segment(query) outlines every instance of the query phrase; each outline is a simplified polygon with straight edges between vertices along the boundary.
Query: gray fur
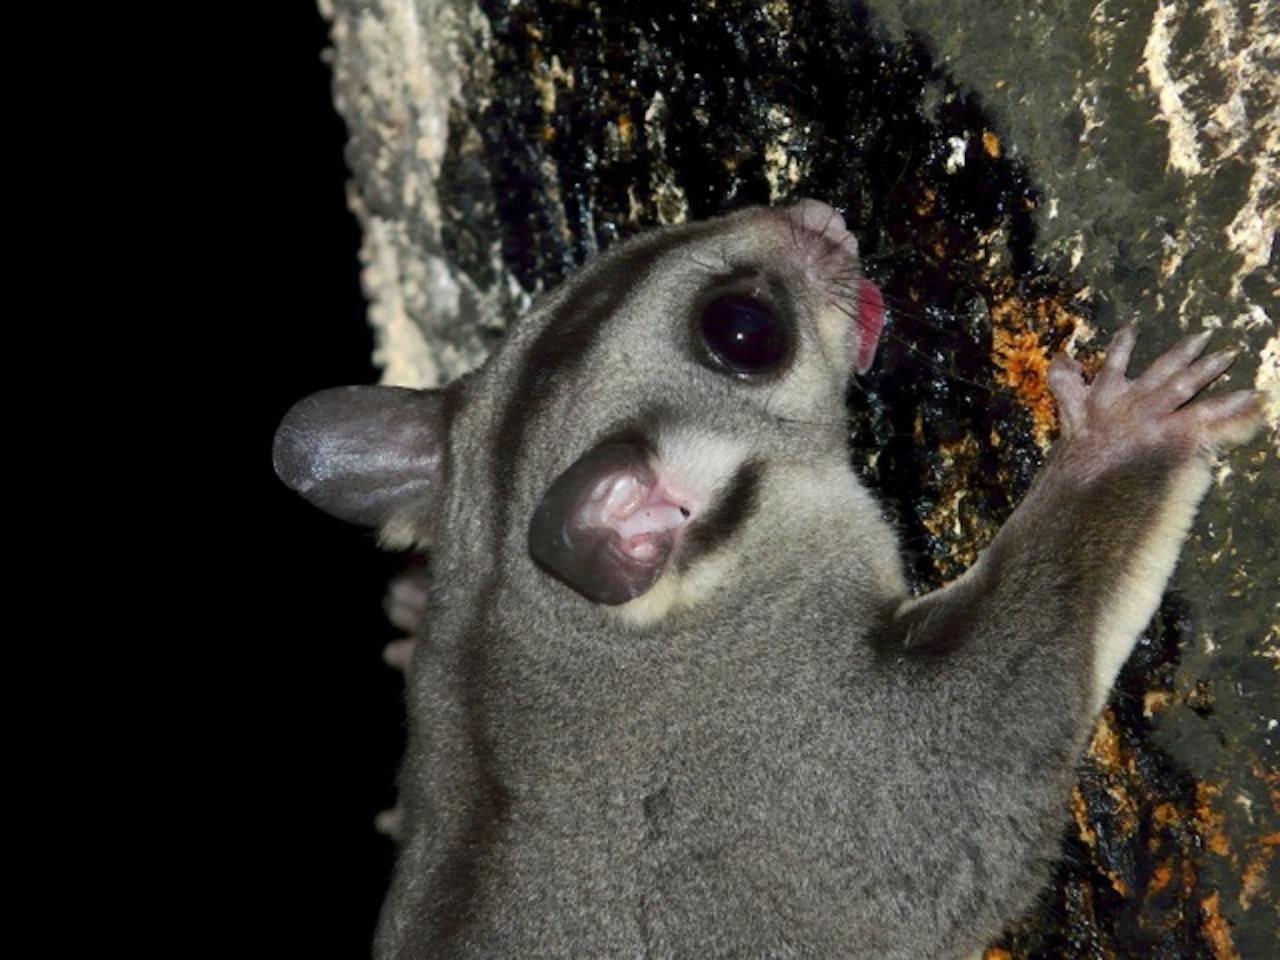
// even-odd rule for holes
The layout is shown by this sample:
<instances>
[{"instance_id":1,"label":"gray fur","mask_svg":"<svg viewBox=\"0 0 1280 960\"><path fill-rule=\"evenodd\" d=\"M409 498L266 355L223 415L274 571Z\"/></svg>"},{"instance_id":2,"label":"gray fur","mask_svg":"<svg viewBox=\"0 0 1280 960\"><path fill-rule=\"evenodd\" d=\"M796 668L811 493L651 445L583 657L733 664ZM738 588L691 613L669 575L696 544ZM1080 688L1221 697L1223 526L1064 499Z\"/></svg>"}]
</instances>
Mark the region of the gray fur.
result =
<instances>
[{"instance_id":1,"label":"gray fur","mask_svg":"<svg viewBox=\"0 0 1280 960\"><path fill-rule=\"evenodd\" d=\"M600 257L526 316L482 369L453 387L437 517L417 527L435 530L425 634L409 669L410 742L401 780L404 841L376 940L376 957L875 957L885 960L969 957L1033 902L1055 853L1074 765L1096 713L1091 644L1106 613L1106 590L1188 466L1205 464L1219 433L1237 440L1256 407L1233 409L1230 425L1175 419L1158 441L1131 451L1072 395L1075 430L976 568L947 590L909 602L893 532L848 470L842 394L853 362L834 337L856 316L857 262L853 243L809 204L654 232ZM653 438L699 435L731 445L736 462L708 506L708 524L651 594L616 608L590 601L532 562L527 542L530 518L552 482L595 445L626 428ZM787 369L762 383L742 382L698 358L693 319L711 276L756 271L796 316L801 340ZM1076 465L1100 441L1112 467L1098 476Z\"/></svg>"}]
</instances>

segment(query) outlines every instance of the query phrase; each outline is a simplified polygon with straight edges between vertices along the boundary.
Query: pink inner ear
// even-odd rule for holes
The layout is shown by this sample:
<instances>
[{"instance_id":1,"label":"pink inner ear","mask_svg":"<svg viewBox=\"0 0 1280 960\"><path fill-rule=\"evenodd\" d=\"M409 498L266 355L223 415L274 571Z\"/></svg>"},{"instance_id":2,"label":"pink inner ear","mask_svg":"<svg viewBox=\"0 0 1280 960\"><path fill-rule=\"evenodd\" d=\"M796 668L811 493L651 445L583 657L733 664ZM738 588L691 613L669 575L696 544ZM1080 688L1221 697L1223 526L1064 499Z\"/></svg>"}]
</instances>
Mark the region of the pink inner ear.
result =
<instances>
[{"instance_id":1,"label":"pink inner ear","mask_svg":"<svg viewBox=\"0 0 1280 960\"><path fill-rule=\"evenodd\" d=\"M856 328L853 332L856 338L854 368L859 375L864 374L870 369L885 320L885 313L883 297L877 287L865 278L859 281L857 298L858 306Z\"/></svg>"}]
</instances>

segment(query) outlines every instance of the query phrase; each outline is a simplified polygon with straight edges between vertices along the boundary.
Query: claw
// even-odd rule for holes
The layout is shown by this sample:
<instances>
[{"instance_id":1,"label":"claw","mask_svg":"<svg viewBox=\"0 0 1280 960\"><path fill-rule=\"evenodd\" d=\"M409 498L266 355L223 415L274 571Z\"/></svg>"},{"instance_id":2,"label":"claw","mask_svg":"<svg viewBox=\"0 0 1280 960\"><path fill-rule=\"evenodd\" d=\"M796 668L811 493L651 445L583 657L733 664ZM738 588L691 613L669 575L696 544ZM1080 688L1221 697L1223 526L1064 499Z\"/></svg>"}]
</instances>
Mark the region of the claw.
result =
<instances>
[{"instance_id":1,"label":"claw","mask_svg":"<svg viewBox=\"0 0 1280 960\"><path fill-rule=\"evenodd\" d=\"M1130 324L1119 331L1113 338L1108 348L1104 363L1091 388L1100 400L1107 401L1127 384L1125 376L1131 356L1137 340L1138 328L1136 324Z\"/></svg>"},{"instance_id":2,"label":"claw","mask_svg":"<svg viewBox=\"0 0 1280 960\"><path fill-rule=\"evenodd\" d=\"M1130 324L1119 331L1113 338L1108 348L1104 364L1098 379L1112 377L1123 377L1127 370L1128 364L1137 340L1138 329L1136 324Z\"/></svg>"}]
</instances>

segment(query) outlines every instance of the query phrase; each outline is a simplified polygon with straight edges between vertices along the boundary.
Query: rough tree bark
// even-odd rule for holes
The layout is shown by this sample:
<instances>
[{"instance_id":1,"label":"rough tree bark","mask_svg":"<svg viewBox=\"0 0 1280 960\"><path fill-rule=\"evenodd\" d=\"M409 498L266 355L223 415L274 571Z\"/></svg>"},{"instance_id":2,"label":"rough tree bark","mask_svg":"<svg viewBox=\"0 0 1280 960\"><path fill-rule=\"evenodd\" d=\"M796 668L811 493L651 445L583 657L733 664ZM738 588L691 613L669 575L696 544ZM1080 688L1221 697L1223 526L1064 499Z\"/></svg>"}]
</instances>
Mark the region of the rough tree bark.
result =
<instances>
[{"instance_id":1,"label":"rough tree bark","mask_svg":"<svg viewBox=\"0 0 1280 960\"><path fill-rule=\"evenodd\" d=\"M1280 775L1276 762L1280 636L1276 611L1280 361L1275 234L1280 204L1280 27L1275 2L1142 0L1124 6L1073 0L826 3L720 0L607 4L600 0L320 0L332 28L336 103L349 128L350 203L363 228L363 278L385 383L434 386L478 364L508 320L597 249L647 226L811 194L846 208L873 275L898 306L880 367L851 400L854 464L897 510L920 587L934 586L966 567L1023 491L1056 427L1043 378L1048 355L1065 346L1087 359L1118 323L1134 315L1163 330L1144 344L1152 352L1182 329L1217 326L1248 349L1231 378L1270 392L1269 433L1225 464L1170 594L1126 671L1090 747L1064 828L1065 854L1040 913L1014 927L988 957L1264 957L1274 949L1278 902L1273 859L1280 832Z\"/></svg>"}]
</instances>

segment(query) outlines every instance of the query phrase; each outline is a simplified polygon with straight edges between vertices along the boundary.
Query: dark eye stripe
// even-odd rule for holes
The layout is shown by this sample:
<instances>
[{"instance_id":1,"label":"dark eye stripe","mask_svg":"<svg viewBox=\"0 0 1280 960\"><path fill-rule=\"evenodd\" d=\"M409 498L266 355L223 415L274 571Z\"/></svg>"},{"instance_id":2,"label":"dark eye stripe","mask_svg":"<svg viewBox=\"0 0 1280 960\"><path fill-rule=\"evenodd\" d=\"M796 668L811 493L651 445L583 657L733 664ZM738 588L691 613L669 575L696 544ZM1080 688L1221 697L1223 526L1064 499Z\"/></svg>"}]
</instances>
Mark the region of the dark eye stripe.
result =
<instances>
[{"instance_id":1,"label":"dark eye stripe","mask_svg":"<svg viewBox=\"0 0 1280 960\"><path fill-rule=\"evenodd\" d=\"M680 560L681 569L687 569L693 561L718 548L730 539L756 511L764 468L762 462L748 461L739 468L727 490L722 494L709 513L690 528Z\"/></svg>"},{"instance_id":2,"label":"dark eye stripe","mask_svg":"<svg viewBox=\"0 0 1280 960\"><path fill-rule=\"evenodd\" d=\"M499 440L493 462L493 480L496 491L506 492L515 473L515 465L523 454L525 431L555 379L567 377L582 363L602 331L601 317L611 317L666 253L722 229L713 221L673 227L639 237L604 255L568 282L568 295L537 336L520 366L513 395L523 402L508 403L498 431ZM499 529L506 530L508 497L498 497Z\"/></svg>"}]
</instances>

